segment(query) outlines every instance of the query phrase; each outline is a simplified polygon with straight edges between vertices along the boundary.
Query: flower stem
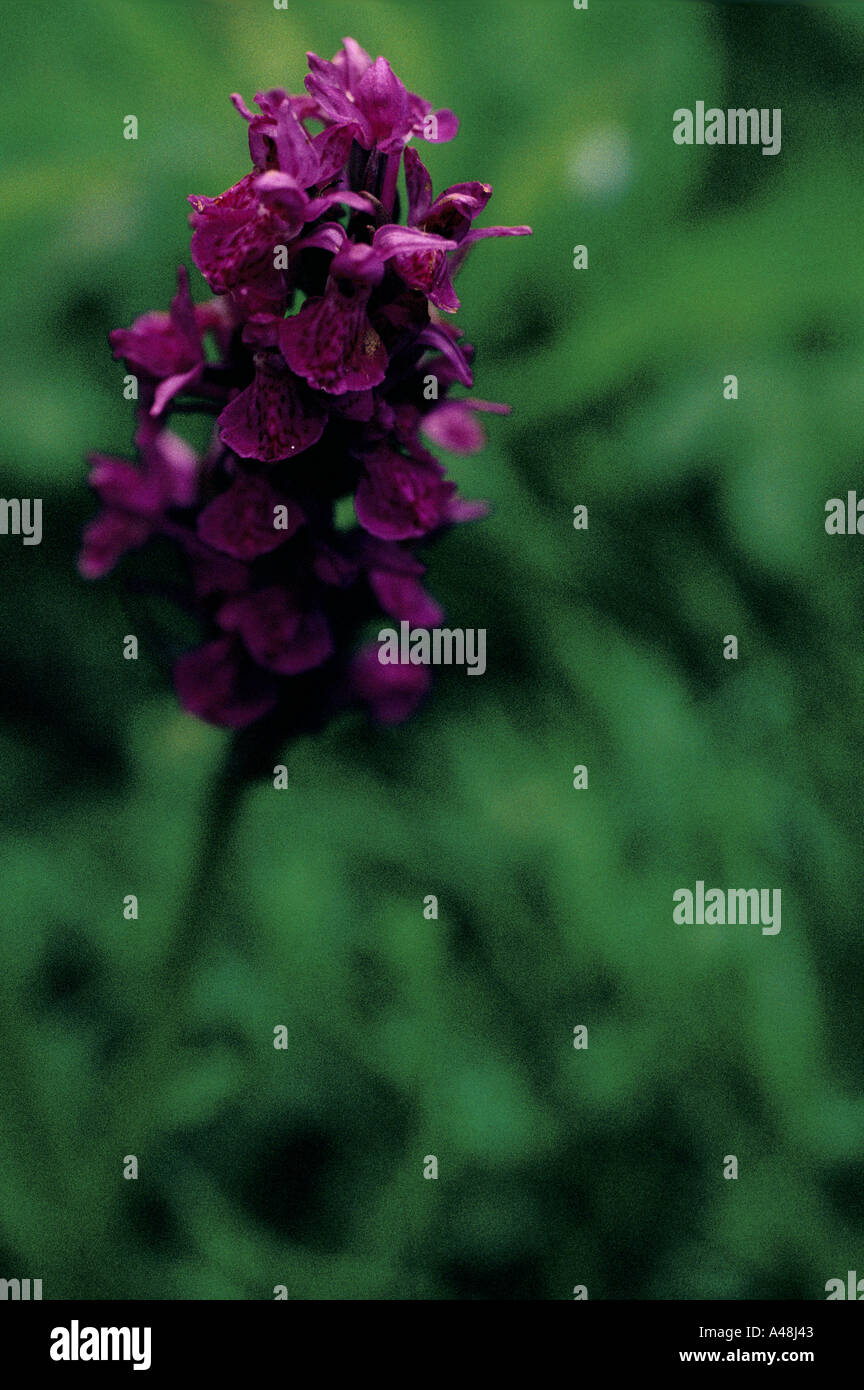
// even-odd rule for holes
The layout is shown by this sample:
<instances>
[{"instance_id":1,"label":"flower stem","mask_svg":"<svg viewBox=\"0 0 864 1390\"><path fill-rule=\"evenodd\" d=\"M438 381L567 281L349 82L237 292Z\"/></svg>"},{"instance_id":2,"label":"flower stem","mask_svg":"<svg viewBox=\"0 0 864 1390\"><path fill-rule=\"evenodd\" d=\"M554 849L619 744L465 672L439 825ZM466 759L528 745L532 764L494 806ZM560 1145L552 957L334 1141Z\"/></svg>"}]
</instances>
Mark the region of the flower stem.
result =
<instances>
[{"instance_id":1,"label":"flower stem","mask_svg":"<svg viewBox=\"0 0 864 1390\"><path fill-rule=\"evenodd\" d=\"M220 891L225 881L232 848L236 818L248 778L245 740L240 735L233 735L227 743L214 780L209 789L202 819L202 832L177 917L175 931L163 964L164 988L170 1004L187 994L198 959L200 943L207 938L213 914L223 906Z\"/></svg>"},{"instance_id":2,"label":"flower stem","mask_svg":"<svg viewBox=\"0 0 864 1390\"><path fill-rule=\"evenodd\" d=\"M188 881L180 900L175 929L163 962L159 987L154 990L116 1065L109 1083L106 1109L112 1134L125 1133L130 1144L135 1133L146 1135L154 1108L154 1095L175 1070L186 1009L192 992L203 946L212 942L214 917L224 910L224 892L236 817L249 776L248 743L240 733L228 741L215 777L206 794L201 833Z\"/></svg>"}]
</instances>

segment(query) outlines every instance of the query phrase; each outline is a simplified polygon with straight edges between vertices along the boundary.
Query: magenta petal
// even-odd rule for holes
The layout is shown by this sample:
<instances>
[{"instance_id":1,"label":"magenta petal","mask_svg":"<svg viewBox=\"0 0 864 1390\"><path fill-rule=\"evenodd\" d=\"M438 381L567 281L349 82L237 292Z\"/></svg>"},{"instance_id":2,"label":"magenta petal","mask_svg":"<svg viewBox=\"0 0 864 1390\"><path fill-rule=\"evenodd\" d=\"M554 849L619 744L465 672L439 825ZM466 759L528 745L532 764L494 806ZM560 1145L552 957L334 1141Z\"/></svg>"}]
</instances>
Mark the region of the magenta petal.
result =
<instances>
[{"instance_id":1,"label":"magenta petal","mask_svg":"<svg viewBox=\"0 0 864 1390\"><path fill-rule=\"evenodd\" d=\"M424 293L428 298L437 304L442 297L439 291L439 286L449 283L446 258L442 253L428 252L423 254L399 255L394 258L394 268L405 284ZM445 308L455 296L451 286L451 292L445 296ZM457 299L453 313L460 306Z\"/></svg>"},{"instance_id":2,"label":"magenta petal","mask_svg":"<svg viewBox=\"0 0 864 1390\"><path fill-rule=\"evenodd\" d=\"M531 235L533 230L525 225L509 227L495 227L469 230L464 236L457 251L451 259L451 270L454 274L462 265L472 246L478 241L490 238Z\"/></svg>"},{"instance_id":3,"label":"magenta petal","mask_svg":"<svg viewBox=\"0 0 864 1390\"><path fill-rule=\"evenodd\" d=\"M260 718L276 705L276 682L249 661L235 641L228 637L217 639L184 655L174 665L175 688L182 707L188 712L217 725L233 728L243 728Z\"/></svg>"},{"instance_id":4,"label":"magenta petal","mask_svg":"<svg viewBox=\"0 0 864 1390\"><path fill-rule=\"evenodd\" d=\"M491 238L532 235L532 228L526 225L517 225L515 226L497 226L486 228L473 229L467 233L462 243L463 247L468 246L479 240Z\"/></svg>"},{"instance_id":5,"label":"magenta petal","mask_svg":"<svg viewBox=\"0 0 864 1390\"><path fill-rule=\"evenodd\" d=\"M162 414L171 400L184 389L200 378L202 370L202 364L198 364L186 372L170 376L161 381L155 390L153 403L150 412L151 416L158 416Z\"/></svg>"},{"instance_id":6,"label":"magenta petal","mask_svg":"<svg viewBox=\"0 0 864 1390\"><path fill-rule=\"evenodd\" d=\"M108 335L115 358L123 358L131 368L158 378L170 376L179 370L184 371L195 363L195 354L191 352L188 342L179 332L168 314L154 312L140 316L129 329L114 330Z\"/></svg>"},{"instance_id":7,"label":"magenta petal","mask_svg":"<svg viewBox=\"0 0 864 1390\"><path fill-rule=\"evenodd\" d=\"M371 535L386 540L402 540L424 536L443 523L450 495L455 491L455 485L444 479L442 470L430 464L419 463L387 449L380 449L366 460L366 476L359 482L355 498L355 511L359 522Z\"/></svg>"},{"instance_id":8,"label":"magenta petal","mask_svg":"<svg viewBox=\"0 0 864 1390\"><path fill-rule=\"evenodd\" d=\"M122 556L129 551L143 545L150 535L151 527L146 520L117 511L107 509L95 517L85 528L78 563L79 572L84 578L93 579L102 577L111 571Z\"/></svg>"},{"instance_id":9,"label":"magenta petal","mask_svg":"<svg viewBox=\"0 0 864 1390\"><path fill-rule=\"evenodd\" d=\"M374 203L369 194L353 192L349 190L337 190L310 201L307 205L305 211L305 221L310 222L335 205L339 204L366 212L373 212L375 207Z\"/></svg>"},{"instance_id":10,"label":"magenta petal","mask_svg":"<svg viewBox=\"0 0 864 1390\"><path fill-rule=\"evenodd\" d=\"M501 415L510 415L512 412L512 408L508 403L493 402L482 399L472 397L460 402L470 409L476 411Z\"/></svg>"},{"instance_id":11,"label":"magenta petal","mask_svg":"<svg viewBox=\"0 0 864 1390\"><path fill-rule=\"evenodd\" d=\"M411 111L407 90L395 75L389 64L383 57L379 57L364 73L357 86L355 94L357 105L365 116L370 126L373 141L383 152L392 152L404 145L411 131Z\"/></svg>"},{"instance_id":12,"label":"magenta petal","mask_svg":"<svg viewBox=\"0 0 864 1390\"><path fill-rule=\"evenodd\" d=\"M92 455L89 482L107 507L144 516L158 516L161 510L163 498L159 480L149 471L140 469L129 461L102 455Z\"/></svg>"},{"instance_id":13,"label":"magenta petal","mask_svg":"<svg viewBox=\"0 0 864 1390\"><path fill-rule=\"evenodd\" d=\"M178 267L177 276L178 288L171 302L170 317L180 337L186 342L190 352L195 357L201 357L200 335L195 316L195 310L191 297L188 272L183 264Z\"/></svg>"},{"instance_id":14,"label":"magenta petal","mask_svg":"<svg viewBox=\"0 0 864 1390\"><path fill-rule=\"evenodd\" d=\"M437 126L437 133L424 137L431 143L443 143L448 142L454 138L458 132L459 124L458 119L451 109L443 108L433 112Z\"/></svg>"},{"instance_id":15,"label":"magenta petal","mask_svg":"<svg viewBox=\"0 0 864 1390\"><path fill-rule=\"evenodd\" d=\"M373 238L373 251L384 260L397 255L432 255L456 249L457 243L444 237L416 228L405 227L395 224L389 224L377 229Z\"/></svg>"},{"instance_id":16,"label":"magenta petal","mask_svg":"<svg viewBox=\"0 0 864 1390\"><path fill-rule=\"evenodd\" d=\"M292 243L291 249L292 255L308 248L317 248L326 250L336 253L343 247L346 239L346 233L339 223L327 222L318 225L313 231Z\"/></svg>"},{"instance_id":17,"label":"magenta petal","mask_svg":"<svg viewBox=\"0 0 864 1390\"><path fill-rule=\"evenodd\" d=\"M436 445L449 451L467 455L480 451L484 446L485 441L483 432L474 414L464 403L454 401L446 402L426 415L422 424L423 433Z\"/></svg>"},{"instance_id":18,"label":"magenta petal","mask_svg":"<svg viewBox=\"0 0 864 1390\"><path fill-rule=\"evenodd\" d=\"M304 187L308 187L318 180L318 159L310 138L287 102L280 107L276 117L276 146L280 170L295 179Z\"/></svg>"},{"instance_id":19,"label":"magenta petal","mask_svg":"<svg viewBox=\"0 0 864 1390\"><path fill-rule=\"evenodd\" d=\"M244 473L239 475L230 487L208 504L198 518L197 528L200 538L215 549L238 560L249 561L276 549L302 525L305 518L299 506L290 499L281 499L265 479ZM285 506L286 529L276 529L276 506Z\"/></svg>"},{"instance_id":20,"label":"magenta petal","mask_svg":"<svg viewBox=\"0 0 864 1390\"><path fill-rule=\"evenodd\" d=\"M261 355L256 359L256 374L252 383L226 406L218 420L220 439L242 458L253 458L263 462L274 462L294 456L318 441L324 431L325 415L306 396L299 383L293 380L289 373L274 366L271 360Z\"/></svg>"},{"instance_id":21,"label":"magenta petal","mask_svg":"<svg viewBox=\"0 0 864 1390\"><path fill-rule=\"evenodd\" d=\"M423 221L432 204L433 189L431 177L416 150L411 146L407 146L404 153L404 167L408 202L407 213L407 220L410 225L417 225Z\"/></svg>"},{"instance_id":22,"label":"magenta petal","mask_svg":"<svg viewBox=\"0 0 864 1390\"><path fill-rule=\"evenodd\" d=\"M306 219L308 201L304 190L294 177L288 174L274 169L270 169L257 176L254 181L254 187L262 202L283 220L284 226L280 233L290 239L288 233L292 234L301 227Z\"/></svg>"},{"instance_id":23,"label":"magenta petal","mask_svg":"<svg viewBox=\"0 0 864 1390\"><path fill-rule=\"evenodd\" d=\"M293 104L296 99L289 96L286 90L282 88L273 88L255 93L254 100L264 115L275 120L281 108L286 102Z\"/></svg>"},{"instance_id":24,"label":"magenta petal","mask_svg":"<svg viewBox=\"0 0 864 1390\"><path fill-rule=\"evenodd\" d=\"M124 358L130 366L157 378L166 378L188 373L204 361L200 333L190 295L188 277L185 266L178 267L178 288L172 300L170 314L156 312L143 315L134 322L130 329L115 330L109 336L115 357Z\"/></svg>"},{"instance_id":25,"label":"magenta petal","mask_svg":"<svg viewBox=\"0 0 864 1390\"><path fill-rule=\"evenodd\" d=\"M319 165L317 181L319 185L325 185L341 172L347 160L353 139L353 132L350 127L336 126L325 129L313 137L312 142Z\"/></svg>"},{"instance_id":26,"label":"magenta petal","mask_svg":"<svg viewBox=\"0 0 864 1390\"><path fill-rule=\"evenodd\" d=\"M357 292L349 299L332 283L323 297L307 301L297 315L284 320L280 329L280 345L283 356L292 370L307 380L312 387L336 395L351 391L365 391L380 383L386 374L388 359L386 348L368 318L366 308L368 293Z\"/></svg>"},{"instance_id":27,"label":"magenta petal","mask_svg":"<svg viewBox=\"0 0 864 1390\"><path fill-rule=\"evenodd\" d=\"M160 486L164 506L190 507L197 499L199 466L197 454L193 448L177 434L145 419L135 436L146 466Z\"/></svg>"},{"instance_id":28,"label":"magenta petal","mask_svg":"<svg viewBox=\"0 0 864 1390\"><path fill-rule=\"evenodd\" d=\"M377 229L373 239L373 248L378 255L385 259L393 257L396 271L406 284L423 292L441 308L454 312L460 306L450 279L446 252L458 249L458 242L418 229L389 225Z\"/></svg>"},{"instance_id":29,"label":"magenta petal","mask_svg":"<svg viewBox=\"0 0 864 1390\"><path fill-rule=\"evenodd\" d=\"M241 116L249 123L256 118L254 113L247 106L242 96L238 93L231 93L229 99Z\"/></svg>"},{"instance_id":30,"label":"magenta petal","mask_svg":"<svg viewBox=\"0 0 864 1390\"><path fill-rule=\"evenodd\" d=\"M351 300L350 309L356 309L356 290L358 286L368 293L381 282L385 273L384 259L370 246L365 244L356 244L346 240L340 250L331 263L330 272L331 286L347 299Z\"/></svg>"},{"instance_id":31,"label":"magenta petal","mask_svg":"<svg viewBox=\"0 0 864 1390\"><path fill-rule=\"evenodd\" d=\"M202 335L209 333L213 334L214 343L220 357L225 357L229 350L232 336L236 326L236 318L230 302L224 297L216 297L195 305L194 308L197 330Z\"/></svg>"},{"instance_id":32,"label":"magenta petal","mask_svg":"<svg viewBox=\"0 0 864 1390\"><path fill-rule=\"evenodd\" d=\"M474 181L452 185L439 195L432 204L425 220L428 229L461 241L473 220L486 208L492 193L491 184Z\"/></svg>"},{"instance_id":33,"label":"magenta petal","mask_svg":"<svg viewBox=\"0 0 864 1390\"><path fill-rule=\"evenodd\" d=\"M305 88L317 105L317 115L328 124L335 124L349 128L354 136L368 149L374 142L374 134L367 118L346 90L344 78L335 65L319 58L316 54L308 53L310 71L305 80Z\"/></svg>"},{"instance_id":34,"label":"magenta petal","mask_svg":"<svg viewBox=\"0 0 864 1390\"><path fill-rule=\"evenodd\" d=\"M252 656L262 666L280 675L294 675L317 667L332 654L333 646L328 625L322 613L304 611L284 588L274 585L254 593L229 600L220 611L218 620L223 629L238 633Z\"/></svg>"},{"instance_id":35,"label":"magenta petal","mask_svg":"<svg viewBox=\"0 0 864 1390\"><path fill-rule=\"evenodd\" d=\"M417 579L411 576L372 570L369 575L370 586L384 611L399 621L405 620L418 627L436 627L443 621L444 611L438 603L427 594Z\"/></svg>"},{"instance_id":36,"label":"magenta petal","mask_svg":"<svg viewBox=\"0 0 864 1390\"><path fill-rule=\"evenodd\" d=\"M344 74L336 63L325 60L308 51L307 56L309 72L304 82L308 93L316 99L320 110L329 112L334 119L343 118L351 119L356 117L347 88Z\"/></svg>"},{"instance_id":37,"label":"magenta petal","mask_svg":"<svg viewBox=\"0 0 864 1390\"><path fill-rule=\"evenodd\" d=\"M485 518L489 514L490 508L489 503L485 501L464 499L454 495L447 503L445 521L452 524L464 523Z\"/></svg>"},{"instance_id":38,"label":"magenta petal","mask_svg":"<svg viewBox=\"0 0 864 1390\"><path fill-rule=\"evenodd\" d=\"M334 57L333 66L339 69L343 75L346 91L353 93L356 89L357 85L365 72L372 64L372 58L354 38L346 37L343 41L343 49Z\"/></svg>"},{"instance_id":39,"label":"magenta petal","mask_svg":"<svg viewBox=\"0 0 864 1390\"><path fill-rule=\"evenodd\" d=\"M455 313L460 309L460 302L452 282L451 267L445 259L441 266L437 281L429 290L428 295L430 302L443 311L449 313Z\"/></svg>"},{"instance_id":40,"label":"magenta petal","mask_svg":"<svg viewBox=\"0 0 864 1390\"><path fill-rule=\"evenodd\" d=\"M282 284L282 274L274 270L274 247L296 232L302 224L302 216L298 215L287 224L277 211L263 204L256 187L257 180L268 175L249 174L214 199L199 197L189 198L195 210L192 216L194 231L191 242L192 259L215 293L223 294L252 279L272 280L275 288Z\"/></svg>"},{"instance_id":41,"label":"magenta petal","mask_svg":"<svg viewBox=\"0 0 864 1390\"><path fill-rule=\"evenodd\" d=\"M351 663L350 679L353 692L369 706L373 717L380 723L393 724L402 722L413 714L432 682L429 670L425 665L399 664L381 664L378 646L366 646L358 652Z\"/></svg>"},{"instance_id":42,"label":"magenta petal","mask_svg":"<svg viewBox=\"0 0 864 1390\"><path fill-rule=\"evenodd\" d=\"M438 325L431 324L418 335L418 342L435 349L443 355L452 368L458 380L468 387L473 386L473 375L465 359L465 355L453 337Z\"/></svg>"}]
</instances>

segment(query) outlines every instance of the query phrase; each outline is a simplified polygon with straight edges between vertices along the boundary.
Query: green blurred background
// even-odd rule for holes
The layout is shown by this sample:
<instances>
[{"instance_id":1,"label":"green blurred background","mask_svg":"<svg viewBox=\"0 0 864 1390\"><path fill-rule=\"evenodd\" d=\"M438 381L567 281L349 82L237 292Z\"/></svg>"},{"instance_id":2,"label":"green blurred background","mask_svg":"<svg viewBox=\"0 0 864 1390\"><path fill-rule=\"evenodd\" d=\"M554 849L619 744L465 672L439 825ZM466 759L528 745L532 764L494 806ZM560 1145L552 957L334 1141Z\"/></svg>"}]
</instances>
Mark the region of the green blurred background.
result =
<instances>
[{"instance_id":1,"label":"green blurred background","mask_svg":"<svg viewBox=\"0 0 864 1390\"><path fill-rule=\"evenodd\" d=\"M863 1102L861 1098L862 539L824 534L824 502L860 485L864 426L864 5L729 5L666 0L592 0L585 14L565 0L299 1L278 12L268 0L2 6L0 486L4 495L44 498L43 545L0 537L3 804L0 1008L0 1277L43 1278L44 1297L271 1299L277 1284L299 1299L567 1299L583 1283L591 1298L824 1298L825 1281L861 1266ZM422 714L407 727L375 732L353 718L286 750L291 790L254 787L220 856L223 877L187 917L187 983L171 1005L168 961L225 736L181 714L146 639L138 663L121 659L128 618L121 576L88 586L74 572L78 534L95 505L84 484L88 449L129 453L133 416L105 335L171 298L177 262L188 261L187 193L216 194L248 170L245 128L227 99L278 84L301 91L307 48L332 57L345 33L389 59L408 87L461 116L458 139L424 151L435 185L482 178L496 190L484 222L533 224L533 239L480 245L460 277L461 325L478 346L477 393L514 404L479 457L451 462L464 493L494 502L491 520L453 533L431 554L430 585L456 625L488 628L489 670L481 681L444 669ZM782 888L783 929L674 927L672 891L695 882ZM675 146L672 111L706 104L783 108L783 152ZM163 1007L175 1011L181 1044L146 1064L128 1048ZM722 660L724 634L739 636L739 662ZM740 400L723 400L725 374L739 375ZM589 790L572 789L574 764L588 764ZM140 896L139 921L123 920L126 893ZM121 138L124 115L138 115L138 142ZM575 504L589 506L589 531L572 529ZM575 244L589 245L589 270L572 269ZM739 1181L722 1179L724 1155L739 1157ZM422 1179L425 1155L438 1156L439 1181ZM122 1179L125 1155L138 1156L139 1180ZM589 1049L573 1050L575 1025L589 1026ZM422 917L428 893L439 895L439 921Z\"/></svg>"}]
</instances>

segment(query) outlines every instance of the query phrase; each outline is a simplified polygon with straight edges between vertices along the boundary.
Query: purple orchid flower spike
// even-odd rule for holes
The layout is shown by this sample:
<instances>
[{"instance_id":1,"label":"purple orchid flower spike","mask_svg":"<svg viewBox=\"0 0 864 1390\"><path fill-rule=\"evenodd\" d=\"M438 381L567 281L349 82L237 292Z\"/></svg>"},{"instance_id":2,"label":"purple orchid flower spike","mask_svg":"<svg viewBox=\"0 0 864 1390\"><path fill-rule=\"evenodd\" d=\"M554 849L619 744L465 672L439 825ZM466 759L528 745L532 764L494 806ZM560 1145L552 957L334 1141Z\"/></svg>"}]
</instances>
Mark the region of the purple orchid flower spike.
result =
<instances>
[{"instance_id":1,"label":"purple orchid flower spike","mask_svg":"<svg viewBox=\"0 0 864 1390\"><path fill-rule=\"evenodd\" d=\"M508 413L508 407L458 394L473 384L474 351L447 316L460 309L452 277L476 240L528 234L529 227L475 227L492 194L488 183L457 183L435 197L429 172L410 143L416 136L434 143L454 138L457 118L407 90L382 56L374 59L350 37L330 62L311 54L304 94L276 88L255 95L255 112L236 93L231 99L248 128L251 169L220 195L191 195L191 257L216 297L194 305L183 266L169 313L147 313L110 336L114 353L139 380L136 461L93 455L89 480L103 508L85 530L79 564L83 576L96 579L157 537L179 550L190 579L182 602L201 624L201 643L177 657L173 680L184 710L234 730L272 725L281 738L359 705L384 724L408 718L429 688L429 671L415 665L381 664L376 647L362 644L367 626L383 619L432 628L444 620L443 610L425 588L425 568L415 549L448 528L486 515L486 503L463 500L432 449L471 454L484 446L479 415ZM201 457L168 424L173 413L192 409L213 417L212 443ZM352 498L356 525L336 525L337 503ZM398 222L397 183L404 171L407 224Z\"/></svg>"}]
</instances>

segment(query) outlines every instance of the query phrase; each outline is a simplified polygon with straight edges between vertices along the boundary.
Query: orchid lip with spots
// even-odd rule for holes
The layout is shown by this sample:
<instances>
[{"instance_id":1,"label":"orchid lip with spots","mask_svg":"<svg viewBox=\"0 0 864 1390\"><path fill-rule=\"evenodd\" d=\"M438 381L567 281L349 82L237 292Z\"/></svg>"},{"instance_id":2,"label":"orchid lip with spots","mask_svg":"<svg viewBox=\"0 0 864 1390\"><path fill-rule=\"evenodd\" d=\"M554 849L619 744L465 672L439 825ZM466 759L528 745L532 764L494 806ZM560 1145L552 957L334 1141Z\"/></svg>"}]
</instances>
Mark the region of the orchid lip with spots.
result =
<instances>
[{"instance_id":1,"label":"orchid lip with spots","mask_svg":"<svg viewBox=\"0 0 864 1390\"><path fill-rule=\"evenodd\" d=\"M484 516L486 504L463 500L431 448L468 454L483 448L481 413L504 414L510 407L461 394L473 386L473 351L451 319L460 308L453 277L476 241L529 234L530 227L475 226L493 192L486 182L459 183L434 196L430 174L410 141L445 142L457 135L457 118L407 90L382 56L374 60L351 38L329 63L311 53L303 95L278 89L257 93L254 112L238 94L230 98L247 126L252 168L220 195L191 195L191 258L215 297L193 304L187 271L181 266L169 312L148 312L110 335L113 352L137 382L136 461L93 454L89 479L102 508L85 530L78 568L87 579L107 575L123 556L160 538L180 550L188 578L184 604L201 624L202 642L176 659L173 682L184 709L215 724L240 729L275 714L286 728L317 727L342 709L364 704L380 722L399 722L417 709L431 679L424 665L378 662L363 633L383 618L425 629L441 624L444 611L426 591L417 547L457 524ZM199 456L171 425L173 415L197 411L214 418L212 442ZM356 525L337 523L337 505L352 498Z\"/></svg>"}]
</instances>

